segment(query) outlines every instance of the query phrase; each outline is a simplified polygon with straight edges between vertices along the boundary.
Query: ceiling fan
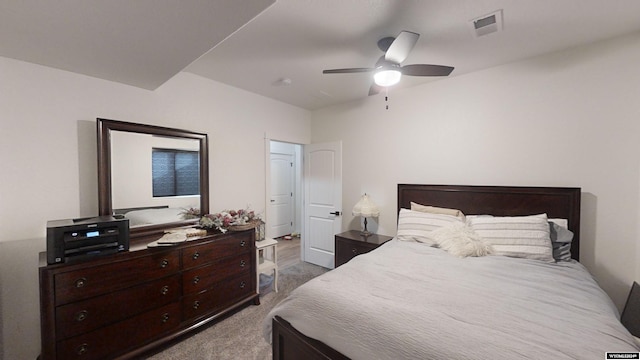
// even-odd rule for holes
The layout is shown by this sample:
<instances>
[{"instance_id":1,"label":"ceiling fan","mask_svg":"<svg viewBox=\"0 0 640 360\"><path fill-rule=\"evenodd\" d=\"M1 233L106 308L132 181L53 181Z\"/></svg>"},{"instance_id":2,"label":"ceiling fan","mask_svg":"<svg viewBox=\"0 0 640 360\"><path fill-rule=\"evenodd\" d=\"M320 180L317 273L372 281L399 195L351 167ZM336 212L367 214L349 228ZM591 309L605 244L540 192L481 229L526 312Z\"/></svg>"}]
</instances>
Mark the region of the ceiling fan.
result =
<instances>
[{"instance_id":1,"label":"ceiling fan","mask_svg":"<svg viewBox=\"0 0 640 360\"><path fill-rule=\"evenodd\" d=\"M369 95L374 95L379 93L383 88L397 84L399 82L402 75L415 76L448 76L454 69L454 67L439 65L420 64L400 65L407 57L415 45L420 35L416 33L408 31L401 31L397 38L387 37L380 39L377 43L379 49L386 53L379 58L373 68L351 68L323 70L323 74L357 73L366 72L374 72L374 82L370 88Z\"/></svg>"}]
</instances>

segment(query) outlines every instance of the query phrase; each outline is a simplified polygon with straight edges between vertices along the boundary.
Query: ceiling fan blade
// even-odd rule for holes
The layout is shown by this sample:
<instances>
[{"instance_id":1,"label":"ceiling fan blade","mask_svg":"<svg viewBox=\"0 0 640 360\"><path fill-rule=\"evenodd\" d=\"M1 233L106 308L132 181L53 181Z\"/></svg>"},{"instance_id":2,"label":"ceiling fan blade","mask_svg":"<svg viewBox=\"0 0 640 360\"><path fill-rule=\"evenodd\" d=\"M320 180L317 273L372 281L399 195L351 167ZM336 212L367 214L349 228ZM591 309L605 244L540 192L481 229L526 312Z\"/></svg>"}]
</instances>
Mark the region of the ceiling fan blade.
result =
<instances>
[{"instance_id":1,"label":"ceiling fan blade","mask_svg":"<svg viewBox=\"0 0 640 360\"><path fill-rule=\"evenodd\" d=\"M407 31L402 31L396 38L393 42L389 47L385 54L385 60L398 64L399 64L405 60L415 45L420 35L416 33Z\"/></svg>"},{"instance_id":2,"label":"ceiling fan blade","mask_svg":"<svg viewBox=\"0 0 640 360\"><path fill-rule=\"evenodd\" d=\"M374 70L376 70L372 68L346 68L342 69L335 69L323 70L323 74L329 74L348 73L355 73L370 72Z\"/></svg>"},{"instance_id":3,"label":"ceiling fan blade","mask_svg":"<svg viewBox=\"0 0 640 360\"><path fill-rule=\"evenodd\" d=\"M374 83L372 83L371 87L370 87L368 95L370 96L375 95L379 93L383 90L383 87L380 86Z\"/></svg>"},{"instance_id":4,"label":"ceiling fan blade","mask_svg":"<svg viewBox=\"0 0 640 360\"><path fill-rule=\"evenodd\" d=\"M401 71L403 75L416 76L448 76L454 69L454 67L439 65L417 64L401 66Z\"/></svg>"}]
</instances>

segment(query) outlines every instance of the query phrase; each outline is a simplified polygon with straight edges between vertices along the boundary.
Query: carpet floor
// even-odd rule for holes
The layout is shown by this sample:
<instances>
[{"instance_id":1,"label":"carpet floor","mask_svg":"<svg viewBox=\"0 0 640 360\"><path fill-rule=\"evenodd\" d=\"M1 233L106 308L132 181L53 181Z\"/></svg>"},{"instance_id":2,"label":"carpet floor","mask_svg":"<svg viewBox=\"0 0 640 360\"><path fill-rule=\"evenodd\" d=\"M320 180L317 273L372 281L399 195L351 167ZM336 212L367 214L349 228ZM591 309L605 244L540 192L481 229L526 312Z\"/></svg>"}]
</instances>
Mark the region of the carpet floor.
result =
<instances>
[{"instance_id":1,"label":"carpet floor","mask_svg":"<svg viewBox=\"0 0 640 360\"><path fill-rule=\"evenodd\" d=\"M294 289L311 279L324 273L327 269L307 263L302 262L279 270L278 293L271 291L260 296L260 306L250 305L220 322L215 324L148 358L150 360L211 360L215 359L264 360L272 358L271 345L265 341L262 335L262 324L269 311L289 294Z\"/></svg>"}]
</instances>

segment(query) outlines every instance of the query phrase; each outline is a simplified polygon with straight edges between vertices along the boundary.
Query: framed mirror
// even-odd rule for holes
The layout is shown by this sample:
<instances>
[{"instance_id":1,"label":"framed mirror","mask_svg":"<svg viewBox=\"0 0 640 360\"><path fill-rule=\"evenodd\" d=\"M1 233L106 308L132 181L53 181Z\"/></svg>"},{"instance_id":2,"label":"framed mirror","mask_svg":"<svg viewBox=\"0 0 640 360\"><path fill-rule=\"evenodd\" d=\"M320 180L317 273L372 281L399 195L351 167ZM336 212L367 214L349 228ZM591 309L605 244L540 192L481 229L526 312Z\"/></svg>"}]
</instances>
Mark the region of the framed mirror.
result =
<instances>
[{"instance_id":1,"label":"framed mirror","mask_svg":"<svg viewBox=\"0 0 640 360\"><path fill-rule=\"evenodd\" d=\"M184 130L98 118L97 123L99 205L99 214L129 218L131 240L161 234L165 229L197 223L201 215L209 212L208 139L206 134Z\"/></svg>"}]
</instances>

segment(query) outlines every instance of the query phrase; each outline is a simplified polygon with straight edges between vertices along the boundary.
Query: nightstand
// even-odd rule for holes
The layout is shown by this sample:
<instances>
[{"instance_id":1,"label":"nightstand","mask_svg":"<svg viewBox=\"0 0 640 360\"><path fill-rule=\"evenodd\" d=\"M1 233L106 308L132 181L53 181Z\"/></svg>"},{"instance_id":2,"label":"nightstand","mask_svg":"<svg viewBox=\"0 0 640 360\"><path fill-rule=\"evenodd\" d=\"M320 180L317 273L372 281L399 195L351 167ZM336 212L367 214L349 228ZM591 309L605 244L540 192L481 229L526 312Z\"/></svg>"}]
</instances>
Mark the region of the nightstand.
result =
<instances>
[{"instance_id":1,"label":"nightstand","mask_svg":"<svg viewBox=\"0 0 640 360\"><path fill-rule=\"evenodd\" d=\"M351 230L335 235L335 268L347 262L357 255L366 253L378 247L393 238L392 236L373 234L366 236L361 235L361 231L357 230Z\"/></svg>"},{"instance_id":2,"label":"nightstand","mask_svg":"<svg viewBox=\"0 0 640 360\"><path fill-rule=\"evenodd\" d=\"M278 290L278 277L277 254L277 241L273 239L265 239L260 241L256 241L256 259L257 277L256 284L258 294L260 291L260 274L262 273L270 275L273 274L273 289L277 294Z\"/></svg>"}]
</instances>

